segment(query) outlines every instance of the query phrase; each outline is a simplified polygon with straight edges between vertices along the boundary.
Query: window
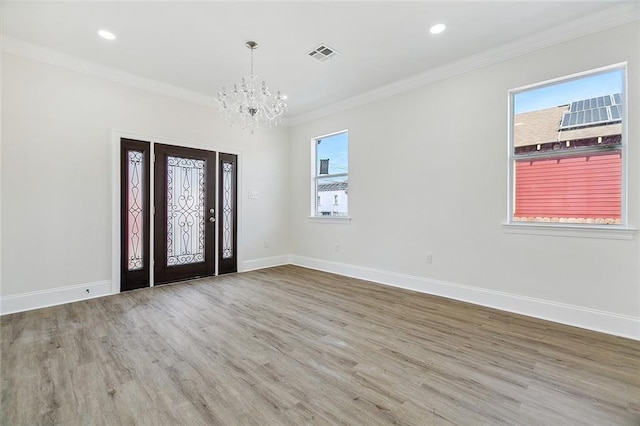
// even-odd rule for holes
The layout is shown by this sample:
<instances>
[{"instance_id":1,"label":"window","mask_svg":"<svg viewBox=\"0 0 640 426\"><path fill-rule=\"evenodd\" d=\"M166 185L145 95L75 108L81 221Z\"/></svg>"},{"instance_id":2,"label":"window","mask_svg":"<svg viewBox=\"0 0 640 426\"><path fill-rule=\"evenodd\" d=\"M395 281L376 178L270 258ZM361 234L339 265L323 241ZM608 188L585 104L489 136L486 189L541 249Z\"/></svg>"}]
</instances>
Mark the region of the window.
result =
<instances>
[{"instance_id":1,"label":"window","mask_svg":"<svg viewBox=\"0 0 640 426\"><path fill-rule=\"evenodd\" d=\"M624 190L626 186L624 167L626 156L625 116L626 112L625 75L626 65L621 64L510 91L510 110L509 183L509 223L581 224L585 226L626 225Z\"/></svg>"},{"instance_id":2,"label":"window","mask_svg":"<svg viewBox=\"0 0 640 426\"><path fill-rule=\"evenodd\" d=\"M313 194L312 199L316 201L312 209L312 216L319 217L348 217L348 133L345 131L316 138L312 141L313 145L312 151L314 168L313 175Z\"/></svg>"}]
</instances>

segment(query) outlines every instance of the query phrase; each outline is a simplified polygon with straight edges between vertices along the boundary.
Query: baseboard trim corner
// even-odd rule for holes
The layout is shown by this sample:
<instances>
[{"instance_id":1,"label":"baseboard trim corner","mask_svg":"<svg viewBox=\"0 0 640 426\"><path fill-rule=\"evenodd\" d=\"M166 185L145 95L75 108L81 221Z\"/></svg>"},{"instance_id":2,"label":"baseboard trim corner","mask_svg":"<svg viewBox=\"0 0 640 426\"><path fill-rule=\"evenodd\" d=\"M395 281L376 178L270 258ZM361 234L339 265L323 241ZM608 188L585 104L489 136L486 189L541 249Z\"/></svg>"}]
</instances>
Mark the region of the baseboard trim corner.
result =
<instances>
[{"instance_id":1,"label":"baseboard trim corner","mask_svg":"<svg viewBox=\"0 0 640 426\"><path fill-rule=\"evenodd\" d=\"M514 313L599 332L640 341L640 318L541 299L529 297L421 277L319 259L293 255L290 264L370 281L381 284L462 301Z\"/></svg>"},{"instance_id":2,"label":"baseboard trim corner","mask_svg":"<svg viewBox=\"0 0 640 426\"><path fill-rule=\"evenodd\" d=\"M0 298L0 315L8 314L54 306L89 299L100 297L111 294L111 280L101 281L71 286L59 287L54 289L30 292L6 296Z\"/></svg>"}]
</instances>

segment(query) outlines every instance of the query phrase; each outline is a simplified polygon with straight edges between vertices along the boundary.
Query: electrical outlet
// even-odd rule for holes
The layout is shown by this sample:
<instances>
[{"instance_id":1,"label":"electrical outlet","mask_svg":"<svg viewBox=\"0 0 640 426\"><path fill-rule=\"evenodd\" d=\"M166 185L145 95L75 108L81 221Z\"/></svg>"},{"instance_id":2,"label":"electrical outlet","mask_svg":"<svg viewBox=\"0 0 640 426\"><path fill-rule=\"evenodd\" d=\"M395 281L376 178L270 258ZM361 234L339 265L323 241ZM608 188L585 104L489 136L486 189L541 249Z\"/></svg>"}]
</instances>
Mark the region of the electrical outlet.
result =
<instances>
[{"instance_id":1,"label":"electrical outlet","mask_svg":"<svg viewBox=\"0 0 640 426\"><path fill-rule=\"evenodd\" d=\"M268 248L269 246L269 242L265 240L264 243L264 248Z\"/></svg>"},{"instance_id":2,"label":"electrical outlet","mask_svg":"<svg viewBox=\"0 0 640 426\"><path fill-rule=\"evenodd\" d=\"M433 259L432 253L427 253L425 257L425 263L430 264L432 263Z\"/></svg>"},{"instance_id":3,"label":"electrical outlet","mask_svg":"<svg viewBox=\"0 0 640 426\"><path fill-rule=\"evenodd\" d=\"M340 244L336 242L334 246L334 251L336 252L340 252Z\"/></svg>"}]
</instances>

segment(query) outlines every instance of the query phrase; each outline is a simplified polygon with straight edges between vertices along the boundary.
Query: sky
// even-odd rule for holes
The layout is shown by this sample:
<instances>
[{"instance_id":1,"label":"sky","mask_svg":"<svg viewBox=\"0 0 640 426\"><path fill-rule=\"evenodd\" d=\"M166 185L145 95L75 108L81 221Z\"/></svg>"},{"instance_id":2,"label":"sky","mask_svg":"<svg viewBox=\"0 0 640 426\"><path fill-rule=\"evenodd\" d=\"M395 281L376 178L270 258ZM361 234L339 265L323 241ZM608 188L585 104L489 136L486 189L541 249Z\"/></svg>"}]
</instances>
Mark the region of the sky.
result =
<instances>
[{"instance_id":1,"label":"sky","mask_svg":"<svg viewBox=\"0 0 640 426\"><path fill-rule=\"evenodd\" d=\"M316 156L317 162L316 167L319 172L319 164L321 159L329 159L329 174L348 173L348 132L344 132L324 138L321 138L321 142L317 146L317 151Z\"/></svg>"},{"instance_id":2,"label":"sky","mask_svg":"<svg viewBox=\"0 0 640 426\"><path fill-rule=\"evenodd\" d=\"M581 78L532 90L528 90L514 95L514 113L516 114L569 104L573 101L622 92L623 71L619 69L610 71Z\"/></svg>"}]
</instances>

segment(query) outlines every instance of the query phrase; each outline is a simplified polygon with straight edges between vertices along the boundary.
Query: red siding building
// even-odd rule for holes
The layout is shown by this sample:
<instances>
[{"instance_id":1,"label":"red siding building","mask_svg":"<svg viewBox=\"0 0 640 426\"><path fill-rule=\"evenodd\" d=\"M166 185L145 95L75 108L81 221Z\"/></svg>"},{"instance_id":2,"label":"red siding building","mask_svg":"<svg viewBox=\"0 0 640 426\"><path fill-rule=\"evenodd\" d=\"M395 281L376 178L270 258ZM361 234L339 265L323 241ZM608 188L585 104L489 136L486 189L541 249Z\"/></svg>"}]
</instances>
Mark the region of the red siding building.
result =
<instances>
[{"instance_id":1,"label":"red siding building","mask_svg":"<svg viewBox=\"0 0 640 426\"><path fill-rule=\"evenodd\" d=\"M516 161L516 178L515 217L541 217L587 219L595 220L600 219L605 223L619 223L621 210L621 157L619 153L610 154L530 161Z\"/></svg>"}]
</instances>

